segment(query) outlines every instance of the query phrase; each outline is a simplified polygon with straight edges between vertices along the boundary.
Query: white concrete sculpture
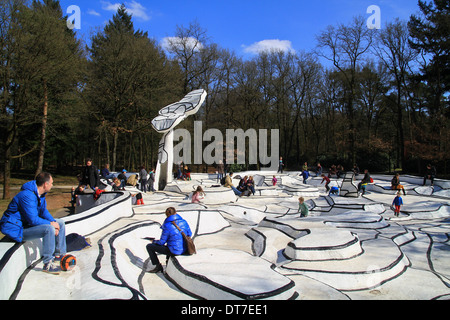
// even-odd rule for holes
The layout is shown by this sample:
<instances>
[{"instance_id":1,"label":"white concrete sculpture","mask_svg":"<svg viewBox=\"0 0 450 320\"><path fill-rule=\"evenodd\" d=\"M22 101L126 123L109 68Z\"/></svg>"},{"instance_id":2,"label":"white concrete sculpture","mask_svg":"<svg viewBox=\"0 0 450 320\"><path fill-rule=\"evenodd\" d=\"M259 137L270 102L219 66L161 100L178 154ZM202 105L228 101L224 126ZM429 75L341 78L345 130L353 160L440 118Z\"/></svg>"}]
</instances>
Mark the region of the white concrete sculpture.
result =
<instances>
[{"instance_id":1,"label":"white concrete sculpture","mask_svg":"<svg viewBox=\"0 0 450 320\"><path fill-rule=\"evenodd\" d=\"M173 136L174 128L181 122L190 115L197 113L205 100L207 95L206 91L202 89L198 89L189 93L180 101L167 106L160 110L158 116L153 119L151 123L154 129L159 133L164 133L159 145L158 158L155 175L155 190L163 190L166 184L170 183L172 179L173 153Z\"/></svg>"},{"instance_id":2,"label":"white concrete sculpture","mask_svg":"<svg viewBox=\"0 0 450 320\"><path fill-rule=\"evenodd\" d=\"M220 193L221 187L209 187L211 199L200 203L191 203L185 192L197 185L210 186L217 183L215 175L195 173L191 181L178 181L162 192L142 194L145 205L133 205L130 200L137 189L127 185L127 191L102 195L108 202L99 204L81 213L65 217L67 234L76 233L89 237L92 247L71 253L77 257L77 267L57 276L42 272L42 242L38 240L21 243L0 242L0 300L32 300L38 298L42 300L102 300L109 299L164 300L217 299L255 299L264 305L266 299L325 300L345 299L364 300L448 300L450 296L449 236L450 230L450 197L439 194L424 194L413 191L423 187L421 177L408 177L402 180L407 191L400 217L395 216L390 206L396 194L389 187L391 176L372 174L375 187L359 198L329 195L319 177L313 177L307 183L318 188L319 196L306 196L300 186L293 195L296 180L303 185L297 172L284 172L279 178L284 182L273 186L265 186L275 173L259 172L235 172L236 176L261 175L258 180L266 181L255 189L272 188L278 195L258 193L228 203L213 194ZM151 238L160 239L166 207L173 207L189 223L198 253L191 256L177 256L165 261L163 255L160 260L164 267L164 273L149 273L154 267L145 248ZM304 196L309 209L309 217L299 218L298 196ZM434 186L449 192L450 181L437 179ZM181 309L174 307L167 311L179 315ZM341 179L332 179L336 184Z\"/></svg>"},{"instance_id":3,"label":"white concrete sculpture","mask_svg":"<svg viewBox=\"0 0 450 320\"><path fill-rule=\"evenodd\" d=\"M354 182L354 173L352 172L346 172L344 176L340 190L340 195L346 197L353 197L357 198L358 196L358 188L356 184Z\"/></svg>"}]
</instances>

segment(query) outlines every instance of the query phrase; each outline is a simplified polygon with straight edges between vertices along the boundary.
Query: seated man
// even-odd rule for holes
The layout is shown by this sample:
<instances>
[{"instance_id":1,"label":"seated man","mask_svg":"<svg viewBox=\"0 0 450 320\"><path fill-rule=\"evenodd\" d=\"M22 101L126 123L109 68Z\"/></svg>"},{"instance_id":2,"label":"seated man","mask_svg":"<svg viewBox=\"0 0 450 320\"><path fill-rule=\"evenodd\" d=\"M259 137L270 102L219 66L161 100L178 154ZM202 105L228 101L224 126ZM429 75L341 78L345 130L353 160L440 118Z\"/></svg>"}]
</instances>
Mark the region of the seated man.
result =
<instances>
[{"instance_id":1,"label":"seated man","mask_svg":"<svg viewBox=\"0 0 450 320\"><path fill-rule=\"evenodd\" d=\"M237 189L233 186L232 179L233 174L231 171L227 177L226 175L224 187L230 188L234 191L235 195L241 196L242 192Z\"/></svg>"},{"instance_id":2,"label":"seated man","mask_svg":"<svg viewBox=\"0 0 450 320\"><path fill-rule=\"evenodd\" d=\"M57 273L57 269L52 266L53 259L57 259L66 254L65 222L60 219L54 219L47 209L46 200L45 196L51 189L53 185L53 177L48 173L44 172L37 175L36 179L28 182L23 185L20 191L12 200L0 221L0 231L14 241L19 242L41 238L43 242L42 254L44 265L43 271L51 273Z\"/></svg>"}]
</instances>

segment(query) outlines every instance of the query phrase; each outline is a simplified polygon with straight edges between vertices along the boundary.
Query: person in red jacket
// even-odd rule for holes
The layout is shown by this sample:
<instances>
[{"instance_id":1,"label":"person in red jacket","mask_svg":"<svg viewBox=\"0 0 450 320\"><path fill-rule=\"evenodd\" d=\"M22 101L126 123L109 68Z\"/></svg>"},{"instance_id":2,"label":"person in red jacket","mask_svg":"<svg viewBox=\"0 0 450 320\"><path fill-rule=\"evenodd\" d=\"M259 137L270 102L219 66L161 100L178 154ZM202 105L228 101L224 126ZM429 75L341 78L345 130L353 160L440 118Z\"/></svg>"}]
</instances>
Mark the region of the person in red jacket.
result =
<instances>
[{"instance_id":1,"label":"person in red jacket","mask_svg":"<svg viewBox=\"0 0 450 320\"><path fill-rule=\"evenodd\" d=\"M330 190L329 183L330 185L330 179L324 174L322 174L321 177L323 178L321 184L325 181L326 181L325 186L327 192L331 191Z\"/></svg>"}]
</instances>

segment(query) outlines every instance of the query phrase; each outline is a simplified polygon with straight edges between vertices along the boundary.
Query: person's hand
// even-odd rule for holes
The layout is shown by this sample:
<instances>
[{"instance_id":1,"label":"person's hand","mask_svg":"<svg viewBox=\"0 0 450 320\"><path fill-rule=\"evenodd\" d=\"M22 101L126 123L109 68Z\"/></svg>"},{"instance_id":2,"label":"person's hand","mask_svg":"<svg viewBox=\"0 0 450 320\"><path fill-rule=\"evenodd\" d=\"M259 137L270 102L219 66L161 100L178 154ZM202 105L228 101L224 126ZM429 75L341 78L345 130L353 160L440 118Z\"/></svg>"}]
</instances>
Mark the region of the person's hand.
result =
<instances>
[{"instance_id":1,"label":"person's hand","mask_svg":"<svg viewBox=\"0 0 450 320\"><path fill-rule=\"evenodd\" d=\"M51 221L51 225L55 228L55 236L58 236L60 228L59 224L55 221L53 221L52 223Z\"/></svg>"}]
</instances>

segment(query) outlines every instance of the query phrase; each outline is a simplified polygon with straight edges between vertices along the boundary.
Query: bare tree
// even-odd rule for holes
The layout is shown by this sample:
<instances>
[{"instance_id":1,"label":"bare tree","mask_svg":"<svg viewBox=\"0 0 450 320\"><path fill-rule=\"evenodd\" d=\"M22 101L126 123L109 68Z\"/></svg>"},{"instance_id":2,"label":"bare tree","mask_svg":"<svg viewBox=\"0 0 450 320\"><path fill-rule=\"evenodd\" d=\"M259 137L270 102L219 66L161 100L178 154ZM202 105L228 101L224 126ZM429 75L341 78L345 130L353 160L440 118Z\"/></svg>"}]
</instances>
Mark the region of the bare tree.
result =
<instances>
[{"instance_id":1,"label":"bare tree","mask_svg":"<svg viewBox=\"0 0 450 320\"><path fill-rule=\"evenodd\" d=\"M405 151L405 142L403 120L404 104L402 100L403 92L406 88L406 82L410 69L410 65L417 55L417 51L412 49L409 45L409 35L407 23L397 19L393 22L387 23L385 28L378 34L376 45L374 50L376 54L385 65L392 77L396 90L395 100L397 119L396 123L397 139L398 148L397 149L397 166L405 167L405 161L404 157Z\"/></svg>"},{"instance_id":2,"label":"bare tree","mask_svg":"<svg viewBox=\"0 0 450 320\"><path fill-rule=\"evenodd\" d=\"M317 37L318 45L317 54L322 57L332 62L339 72L343 75L346 85L345 109L349 120L349 127L348 131L350 143L352 162L356 161L356 151L355 147L356 137L356 128L354 111L355 93L357 85L357 66L372 45L374 30L367 28L365 18L360 16L354 18L352 23L348 25L340 24L338 27L330 26Z\"/></svg>"},{"instance_id":3,"label":"bare tree","mask_svg":"<svg viewBox=\"0 0 450 320\"><path fill-rule=\"evenodd\" d=\"M194 88L192 82L205 72L211 65L211 60L216 57L216 52L210 48L208 48L208 42L209 40L206 33L207 31L201 27L197 21L195 21L190 23L188 27L178 26L177 27L174 37L166 38L167 43L165 44L166 48L178 62L182 70L184 79L183 88L185 95Z\"/></svg>"}]
</instances>

